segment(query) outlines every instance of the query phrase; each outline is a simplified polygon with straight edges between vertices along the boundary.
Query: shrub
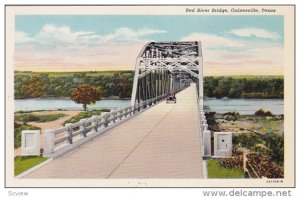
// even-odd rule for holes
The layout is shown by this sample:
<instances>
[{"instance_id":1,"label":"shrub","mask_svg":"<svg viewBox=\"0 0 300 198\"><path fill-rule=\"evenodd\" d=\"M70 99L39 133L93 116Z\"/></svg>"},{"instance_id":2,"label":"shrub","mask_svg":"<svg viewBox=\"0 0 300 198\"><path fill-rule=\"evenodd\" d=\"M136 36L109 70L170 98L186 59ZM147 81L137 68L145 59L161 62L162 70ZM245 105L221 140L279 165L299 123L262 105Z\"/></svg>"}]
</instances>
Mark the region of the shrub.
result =
<instances>
[{"instance_id":1,"label":"shrub","mask_svg":"<svg viewBox=\"0 0 300 198\"><path fill-rule=\"evenodd\" d=\"M281 135L276 133L270 132L268 132L262 135L262 137L265 143L265 145L268 149L268 151L267 153L270 158L278 163L283 164L284 158L284 135Z\"/></svg>"},{"instance_id":2,"label":"shrub","mask_svg":"<svg viewBox=\"0 0 300 198\"><path fill-rule=\"evenodd\" d=\"M265 111L262 109L260 109L256 111L255 114L257 116L265 116L263 117L269 116L273 116L273 114L269 111Z\"/></svg>"},{"instance_id":3,"label":"shrub","mask_svg":"<svg viewBox=\"0 0 300 198\"><path fill-rule=\"evenodd\" d=\"M27 115L15 116L15 120L18 121L23 122L23 124L26 124L28 122L35 122L39 120L39 117L35 115L31 114L29 114Z\"/></svg>"},{"instance_id":4,"label":"shrub","mask_svg":"<svg viewBox=\"0 0 300 198\"><path fill-rule=\"evenodd\" d=\"M243 147L249 149L253 149L257 143L258 144L263 143L263 141L258 134L252 133L238 133L233 135L233 145L235 145L237 147Z\"/></svg>"},{"instance_id":5,"label":"shrub","mask_svg":"<svg viewBox=\"0 0 300 198\"><path fill-rule=\"evenodd\" d=\"M217 98L221 98L225 96L225 93L224 89L223 89L220 87L216 87L213 92L213 95Z\"/></svg>"},{"instance_id":6,"label":"shrub","mask_svg":"<svg viewBox=\"0 0 300 198\"><path fill-rule=\"evenodd\" d=\"M278 164L271 160L271 158L263 154L255 152L249 152L247 155L248 162L247 164L247 168L250 173L251 177L257 177L255 173L257 173L259 177L276 178L283 178L283 167L279 164ZM243 152L237 151L238 150L233 150L233 156L230 158L223 158L219 160L219 162L220 166L231 169L243 169Z\"/></svg>"},{"instance_id":7,"label":"shrub","mask_svg":"<svg viewBox=\"0 0 300 198\"><path fill-rule=\"evenodd\" d=\"M227 112L222 115L224 115L224 119L230 121L232 120L235 121L240 117L240 114L237 112Z\"/></svg>"},{"instance_id":8,"label":"shrub","mask_svg":"<svg viewBox=\"0 0 300 198\"><path fill-rule=\"evenodd\" d=\"M233 145L235 145L235 147L243 147L253 151L256 151L260 153L265 154L269 157L274 161L280 164L283 164L284 160L284 136L273 132L267 132L263 134L249 133L241 133L233 135Z\"/></svg>"},{"instance_id":9,"label":"shrub","mask_svg":"<svg viewBox=\"0 0 300 198\"><path fill-rule=\"evenodd\" d=\"M41 115L33 114L27 114L19 115L15 116L15 121L23 122L23 124L26 124L28 122L48 122L53 121L65 116L65 114L59 113L55 114L45 114Z\"/></svg>"}]
</instances>

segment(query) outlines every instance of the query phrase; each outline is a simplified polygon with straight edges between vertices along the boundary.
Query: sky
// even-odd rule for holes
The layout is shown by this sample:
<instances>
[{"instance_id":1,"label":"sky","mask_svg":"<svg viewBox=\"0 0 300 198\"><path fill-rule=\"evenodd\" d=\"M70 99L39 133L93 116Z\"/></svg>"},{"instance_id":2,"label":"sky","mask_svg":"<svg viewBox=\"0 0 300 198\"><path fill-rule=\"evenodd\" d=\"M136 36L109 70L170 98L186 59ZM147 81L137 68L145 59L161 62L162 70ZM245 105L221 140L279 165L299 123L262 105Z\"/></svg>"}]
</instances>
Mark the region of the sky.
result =
<instances>
[{"instance_id":1,"label":"sky","mask_svg":"<svg viewBox=\"0 0 300 198\"><path fill-rule=\"evenodd\" d=\"M201 41L202 44L204 75L283 75L284 20L282 16L223 16L163 16L141 15L17 15L15 19L15 69L22 71L89 71L112 70L134 70L136 58L142 48L147 42L156 41Z\"/></svg>"}]
</instances>

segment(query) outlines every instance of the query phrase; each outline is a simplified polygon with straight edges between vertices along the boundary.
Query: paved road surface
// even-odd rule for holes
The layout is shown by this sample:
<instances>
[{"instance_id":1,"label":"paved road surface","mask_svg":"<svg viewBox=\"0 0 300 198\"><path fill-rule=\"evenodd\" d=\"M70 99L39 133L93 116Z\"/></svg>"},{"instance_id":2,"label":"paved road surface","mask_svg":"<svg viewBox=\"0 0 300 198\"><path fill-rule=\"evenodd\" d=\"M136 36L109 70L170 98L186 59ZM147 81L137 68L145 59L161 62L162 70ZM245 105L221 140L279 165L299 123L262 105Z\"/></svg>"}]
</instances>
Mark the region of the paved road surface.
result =
<instances>
[{"instance_id":1,"label":"paved road surface","mask_svg":"<svg viewBox=\"0 0 300 198\"><path fill-rule=\"evenodd\" d=\"M200 138L200 123L197 106L196 98L196 89L194 83L192 86L177 94L177 104L167 104L163 102L155 106L114 128L90 142L58 158L34 172L26 176L26 178L202 178L202 164Z\"/></svg>"}]
</instances>

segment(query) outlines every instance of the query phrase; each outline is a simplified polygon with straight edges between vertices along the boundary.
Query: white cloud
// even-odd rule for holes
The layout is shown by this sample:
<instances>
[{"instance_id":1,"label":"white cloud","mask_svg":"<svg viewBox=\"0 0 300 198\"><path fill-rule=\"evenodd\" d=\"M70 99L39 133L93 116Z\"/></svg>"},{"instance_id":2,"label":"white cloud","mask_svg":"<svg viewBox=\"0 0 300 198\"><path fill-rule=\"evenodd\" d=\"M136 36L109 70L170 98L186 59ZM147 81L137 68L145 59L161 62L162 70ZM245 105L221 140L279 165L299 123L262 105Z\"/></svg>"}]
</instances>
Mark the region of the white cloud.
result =
<instances>
[{"instance_id":1,"label":"white cloud","mask_svg":"<svg viewBox=\"0 0 300 198\"><path fill-rule=\"evenodd\" d=\"M15 34L15 42L18 43L24 43L33 41L34 40L30 37L29 37L27 33L20 31L16 31Z\"/></svg>"},{"instance_id":2,"label":"white cloud","mask_svg":"<svg viewBox=\"0 0 300 198\"><path fill-rule=\"evenodd\" d=\"M204 75L225 74L269 74L280 74L283 70L283 47L281 44L274 40L249 41L241 38L233 39L214 34L210 34L198 32L199 33L193 33L181 39L183 41L193 41L197 40L202 42L202 46L204 69Z\"/></svg>"},{"instance_id":3,"label":"white cloud","mask_svg":"<svg viewBox=\"0 0 300 198\"><path fill-rule=\"evenodd\" d=\"M201 41L203 47L206 48L218 48L235 47L241 47L243 46L243 42L219 36L214 34L200 33L193 33L181 39L181 41Z\"/></svg>"},{"instance_id":4,"label":"white cloud","mask_svg":"<svg viewBox=\"0 0 300 198\"><path fill-rule=\"evenodd\" d=\"M227 32L241 37L249 37L254 36L258 38L265 38L270 39L277 40L281 38L279 34L276 32L271 32L263 29L257 28L243 28L239 29L235 29Z\"/></svg>"},{"instance_id":5,"label":"white cloud","mask_svg":"<svg viewBox=\"0 0 300 198\"><path fill-rule=\"evenodd\" d=\"M39 33L31 38L24 33L18 34L18 39L23 42L34 41L29 45L21 45L16 47L15 62L15 66L21 70L60 71L99 70L103 69L107 70L114 69L134 69L135 60L137 55L147 41L145 38L147 35L164 33L167 31L146 28L135 30L125 27L117 29L111 33L104 35L95 34L95 32L73 31L67 26L57 26L48 24L43 27ZM186 41L192 41L197 40L202 42L204 67L204 74L260 74L280 74L283 70L283 46L277 40L269 40L249 41L240 37L234 39L224 36L199 32L194 32L179 40ZM48 46L41 50L40 46Z\"/></svg>"},{"instance_id":6,"label":"white cloud","mask_svg":"<svg viewBox=\"0 0 300 198\"><path fill-rule=\"evenodd\" d=\"M127 41L139 41L143 39L141 37L148 35L161 33L165 33L167 31L147 28L137 30L133 30L129 28L125 28L125 27L117 29L113 32L109 34L105 35L99 35L94 32L86 32L82 31L76 32L72 31L70 27L66 26L60 26L60 27L50 24L45 24L41 30L35 37L36 42L40 43L44 46L57 47L67 47L71 48L73 47L77 47L81 48L87 46L92 46L109 42L113 42L118 41L118 42Z\"/></svg>"},{"instance_id":7,"label":"white cloud","mask_svg":"<svg viewBox=\"0 0 300 198\"><path fill-rule=\"evenodd\" d=\"M93 32L81 32L83 31L77 32L72 32L69 26L63 26L59 27L51 24L47 24L45 25L44 25L41 31L35 36L35 40L39 43L48 46L57 46L55 47L62 46L71 46L69 47L76 45L84 44L88 43L88 39L84 38L96 34Z\"/></svg>"},{"instance_id":8,"label":"white cloud","mask_svg":"<svg viewBox=\"0 0 300 198\"><path fill-rule=\"evenodd\" d=\"M62 70L66 71L73 70L86 70L86 67L97 69L112 69L125 67L127 68L133 69L137 55L145 43L149 41L144 37L153 34L165 33L166 31L162 30L146 28L135 30L124 27L117 29L110 33L105 35L100 35L94 32L84 31L74 31L68 26L58 26L51 24L45 24L38 33L31 38L27 38L25 33L19 34L23 41L35 41L27 45L16 45L15 62L15 66L18 68L34 70Z\"/></svg>"},{"instance_id":9,"label":"white cloud","mask_svg":"<svg viewBox=\"0 0 300 198\"><path fill-rule=\"evenodd\" d=\"M136 31L133 30L128 28L123 27L123 28L116 29L115 32L112 33L104 36L102 38L106 40L126 40L130 41L135 40L139 40L142 36L161 33L166 33L166 31L162 30L153 29L147 28L140 29Z\"/></svg>"}]
</instances>

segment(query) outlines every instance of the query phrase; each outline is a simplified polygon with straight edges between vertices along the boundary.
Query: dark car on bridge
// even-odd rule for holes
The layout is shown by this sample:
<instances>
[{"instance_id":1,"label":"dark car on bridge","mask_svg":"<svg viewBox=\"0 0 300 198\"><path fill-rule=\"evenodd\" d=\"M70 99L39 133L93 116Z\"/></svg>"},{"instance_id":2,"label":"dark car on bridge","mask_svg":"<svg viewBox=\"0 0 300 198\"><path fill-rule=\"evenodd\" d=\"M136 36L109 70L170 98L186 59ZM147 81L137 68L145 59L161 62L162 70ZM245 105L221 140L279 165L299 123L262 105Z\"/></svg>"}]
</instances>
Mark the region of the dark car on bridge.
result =
<instances>
[{"instance_id":1,"label":"dark car on bridge","mask_svg":"<svg viewBox=\"0 0 300 198\"><path fill-rule=\"evenodd\" d=\"M175 93L172 93L168 94L168 95L166 99L166 103L176 103L176 98Z\"/></svg>"}]
</instances>

